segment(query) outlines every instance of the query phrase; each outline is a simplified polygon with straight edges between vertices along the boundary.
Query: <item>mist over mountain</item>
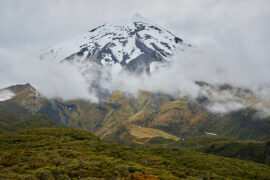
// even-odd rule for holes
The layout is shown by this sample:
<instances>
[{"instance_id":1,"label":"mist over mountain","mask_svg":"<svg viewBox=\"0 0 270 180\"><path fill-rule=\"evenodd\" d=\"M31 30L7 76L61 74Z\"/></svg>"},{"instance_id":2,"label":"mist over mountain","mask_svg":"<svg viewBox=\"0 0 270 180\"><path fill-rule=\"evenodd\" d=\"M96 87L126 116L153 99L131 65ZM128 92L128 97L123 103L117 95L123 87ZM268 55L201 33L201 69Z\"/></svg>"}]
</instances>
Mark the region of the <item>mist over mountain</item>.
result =
<instances>
[{"instance_id":1,"label":"mist over mountain","mask_svg":"<svg viewBox=\"0 0 270 180\"><path fill-rule=\"evenodd\" d=\"M69 40L61 42L48 48L33 48L33 46L19 50L2 47L1 52L1 74L2 78L1 87L5 87L13 84L30 82L35 87L45 96L50 98L59 97L66 99L83 98L97 103L105 95L119 90L136 96L141 91L160 92L182 97L186 95L196 99L202 93L202 89L194 82L202 81L218 86L226 83L236 87L249 90L258 96L269 99L269 84L270 80L268 74L269 56L263 45L267 43L261 40L265 34L263 30L267 25L263 20L269 15L265 9L259 13L256 9L250 8L249 14L250 20L245 20L246 10L240 16L234 16L234 22L227 22L227 17L220 13L216 15L222 23L218 24L215 18L211 20L208 27L204 24L198 30L199 37L195 34L191 39L195 41L187 43L181 33L175 34L150 20L139 15L127 17L119 20L112 20L106 23L98 23L87 31ZM227 9L230 3L221 2L232 15L244 4L240 3L232 9ZM201 9L191 12L203 15L202 19L207 17ZM209 34L201 34L206 31L206 26L212 34L212 40L209 41ZM242 108L243 104L239 105L237 98L229 98L238 104L234 107ZM255 6L265 7L266 3L262 1ZM190 16L187 20L201 23L204 21L195 21ZM252 7L253 3L247 2L246 7ZM190 5L184 3L183 6L189 9ZM208 39L205 43L200 43L204 38ZM179 16L186 23L185 16ZM256 23L256 29L249 21ZM217 5L211 4L214 9ZM257 47L262 47L259 52ZM187 34L184 28L183 34ZM43 59L40 62L40 54ZM242 30L237 32L237 28ZM203 5L198 7L205 8ZM135 74L131 72L140 72Z\"/></svg>"}]
</instances>

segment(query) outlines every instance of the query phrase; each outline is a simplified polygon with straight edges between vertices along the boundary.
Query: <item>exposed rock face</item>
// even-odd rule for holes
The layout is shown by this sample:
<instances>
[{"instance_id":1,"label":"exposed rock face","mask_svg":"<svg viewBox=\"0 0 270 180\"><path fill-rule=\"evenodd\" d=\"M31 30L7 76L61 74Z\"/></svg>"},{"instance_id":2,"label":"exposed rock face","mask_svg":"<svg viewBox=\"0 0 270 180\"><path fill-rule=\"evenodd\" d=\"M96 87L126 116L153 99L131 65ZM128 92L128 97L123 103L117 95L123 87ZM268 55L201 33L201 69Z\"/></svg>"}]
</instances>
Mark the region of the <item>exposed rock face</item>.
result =
<instances>
[{"instance_id":1,"label":"exposed rock face","mask_svg":"<svg viewBox=\"0 0 270 180\"><path fill-rule=\"evenodd\" d=\"M119 64L126 69L133 72L141 72L143 71L150 72L150 64L153 62L165 62L170 60L169 58L173 55L178 45L181 50L187 47L190 45L184 44L182 39L176 36L167 30L136 13L131 19L121 19L117 21L104 24L64 42L58 44L48 49L44 54L45 57L50 57L59 61L70 61L85 65L79 67L84 73L88 63L93 62L102 65Z\"/></svg>"},{"instance_id":2,"label":"exposed rock face","mask_svg":"<svg viewBox=\"0 0 270 180\"><path fill-rule=\"evenodd\" d=\"M35 113L39 110L42 105L46 100L46 99L40 96L40 95L35 88L33 88L28 82L27 84L11 86L5 89L8 90L13 93L14 93L14 95L9 101L10 103L14 103L23 107L29 111L31 113Z\"/></svg>"}]
</instances>

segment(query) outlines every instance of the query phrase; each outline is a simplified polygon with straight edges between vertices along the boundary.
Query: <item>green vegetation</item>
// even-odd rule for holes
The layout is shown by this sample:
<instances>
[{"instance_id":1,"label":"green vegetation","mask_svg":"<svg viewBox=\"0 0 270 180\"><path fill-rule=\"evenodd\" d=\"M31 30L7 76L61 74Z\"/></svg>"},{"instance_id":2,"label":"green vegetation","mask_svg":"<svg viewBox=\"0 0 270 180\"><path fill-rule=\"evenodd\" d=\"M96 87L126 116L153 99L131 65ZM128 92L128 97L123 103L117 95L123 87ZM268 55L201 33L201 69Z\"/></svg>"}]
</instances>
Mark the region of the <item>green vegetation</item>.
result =
<instances>
[{"instance_id":1,"label":"green vegetation","mask_svg":"<svg viewBox=\"0 0 270 180\"><path fill-rule=\"evenodd\" d=\"M221 157L184 149L174 151L162 148L138 147L134 148L110 143L106 143L88 132L66 128L41 128L43 129L26 130L17 132L5 133L0 135L0 179L92 179L96 178L113 179L117 179L121 178L126 179L179 179L183 178L192 179L196 179L200 178L211 179L270 179L270 168L269 166L248 161Z\"/></svg>"},{"instance_id":2,"label":"green vegetation","mask_svg":"<svg viewBox=\"0 0 270 180\"><path fill-rule=\"evenodd\" d=\"M25 129L37 128L42 127L54 127L56 126L54 122L52 121L46 116L42 114L36 114L32 115L28 113L25 109L19 106L12 104L7 103L5 104L0 104L0 133L3 132L20 130Z\"/></svg>"},{"instance_id":3,"label":"green vegetation","mask_svg":"<svg viewBox=\"0 0 270 180\"><path fill-rule=\"evenodd\" d=\"M201 136L197 137L192 137L188 138L183 141L174 142L172 143L168 146L166 147L175 148L179 148L190 149L206 153L213 154L221 156L241 159L250 160L255 162L264 163L269 163L267 162L266 161L266 143L252 140L241 140L229 137L221 136Z\"/></svg>"},{"instance_id":4,"label":"green vegetation","mask_svg":"<svg viewBox=\"0 0 270 180\"><path fill-rule=\"evenodd\" d=\"M166 139L171 139L177 141L181 138L179 138L173 135L167 133L160 130L155 129L151 128L135 127L130 130L130 134L135 137L139 139L144 139L146 140L145 143L149 142L147 141L155 137L162 137Z\"/></svg>"}]
</instances>

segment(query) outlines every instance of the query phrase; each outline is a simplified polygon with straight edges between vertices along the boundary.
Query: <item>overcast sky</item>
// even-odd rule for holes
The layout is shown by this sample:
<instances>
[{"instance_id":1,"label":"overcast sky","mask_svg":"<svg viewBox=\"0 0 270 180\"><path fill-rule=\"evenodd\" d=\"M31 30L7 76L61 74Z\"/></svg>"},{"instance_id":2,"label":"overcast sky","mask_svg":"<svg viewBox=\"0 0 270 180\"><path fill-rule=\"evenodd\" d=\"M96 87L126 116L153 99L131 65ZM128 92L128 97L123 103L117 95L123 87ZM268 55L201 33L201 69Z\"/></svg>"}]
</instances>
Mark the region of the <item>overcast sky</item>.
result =
<instances>
[{"instance_id":1,"label":"overcast sky","mask_svg":"<svg viewBox=\"0 0 270 180\"><path fill-rule=\"evenodd\" d=\"M77 34L88 30L106 21L119 18L130 17L137 12L169 30L190 43L197 44L215 43L229 34L232 39L236 38L244 43L249 43L263 44L270 41L269 35L270 23L270 0L168 0L66 0L44 0L40 1L34 0L0 0L0 47L5 48L10 48L26 46L32 46L45 47L67 39Z\"/></svg>"}]
</instances>

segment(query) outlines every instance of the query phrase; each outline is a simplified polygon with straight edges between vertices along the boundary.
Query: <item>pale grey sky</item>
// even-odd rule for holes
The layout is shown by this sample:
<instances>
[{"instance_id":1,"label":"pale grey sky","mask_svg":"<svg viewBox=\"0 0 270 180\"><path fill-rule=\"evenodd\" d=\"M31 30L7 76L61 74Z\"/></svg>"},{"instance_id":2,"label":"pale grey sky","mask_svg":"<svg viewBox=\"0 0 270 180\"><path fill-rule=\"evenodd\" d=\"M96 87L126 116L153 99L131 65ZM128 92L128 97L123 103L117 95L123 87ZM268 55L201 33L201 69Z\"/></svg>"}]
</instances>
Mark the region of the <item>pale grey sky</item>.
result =
<instances>
[{"instance_id":1,"label":"pale grey sky","mask_svg":"<svg viewBox=\"0 0 270 180\"><path fill-rule=\"evenodd\" d=\"M230 37L246 43L265 43L266 40L270 41L269 35L270 23L270 0L170 0L75 0L44 0L40 1L34 0L0 0L0 47L5 48L9 48L25 46L38 46L42 47L50 45L69 38L80 33L88 30L106 21L123 17L130 17L137 12L173 32L185 40L193 44L212 43Z\"/></svg>"}]
</instances>

